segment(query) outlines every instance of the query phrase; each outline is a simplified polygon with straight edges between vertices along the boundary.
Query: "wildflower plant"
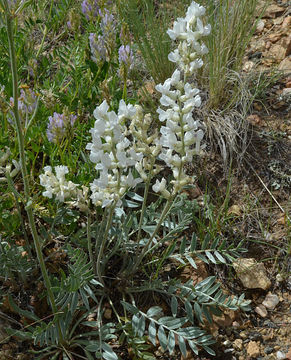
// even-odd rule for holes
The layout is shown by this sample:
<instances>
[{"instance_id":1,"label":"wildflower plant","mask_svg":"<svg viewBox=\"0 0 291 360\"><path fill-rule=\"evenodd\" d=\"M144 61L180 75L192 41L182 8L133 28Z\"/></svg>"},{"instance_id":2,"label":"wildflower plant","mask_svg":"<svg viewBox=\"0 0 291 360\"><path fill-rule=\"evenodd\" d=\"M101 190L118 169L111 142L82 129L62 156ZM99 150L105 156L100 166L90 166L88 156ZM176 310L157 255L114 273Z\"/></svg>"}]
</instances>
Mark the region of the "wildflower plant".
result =
<instances>
[{"instance_id":1,"label":"wildflower plant","mask_svg":"<svg viewBox=\"0 0 291 360\"><path fill-rule=\"evenodd\" d=\"M219 308L238 309L247 309L248 303L243 296L239 298L224 295L214 276L194 285L189 281L184 284L179 280L163 281L159 280L159 271L167 259L173 258L183 265L188 264L196 269L195 255L207 263L226 263L243 251L241 244L233 250L217 240L209 246L209 239L205 237L200 247L194 233L190 241L185 236L178 247L177 238L191 223L193 214L193 203L180 194L185 186L193 185L193 178L186 174L185 165L199 155L204 134L203 126L194 117L195 109L201 105L199 90L193 86L190 80L197 69L204 65L201 56L208 51L201 39L210 33L210 25L204 26L201 17L205 12L204 8L192 1L184 18L178 18L167 34L177 42L177 48L169 54L169 60L176 64L177 68L165 82L156 86L156 90L161 93L160 105L156 112L162 125L159 129L154 127L151 114L144 114L142 107L138 105L134 106L121 99L117 112L113 111L105 99L94 111L95 123L90 131L92 139L86 146L90 160L94 165L97 177L90 183L90 197L86 184L77 184L65 178L71 176L66 165L57 166L54 171L50 166L45 167L39 183L45 188L43 195L79 208L85 211L88 217L87 240L90 262L85 267L86 272L90 267L90 282L94 273L97 288L95 294L86 282L83 290L99 304L96 325L99 339L85 342L85 353L94 352L97 358L117 359L117 355L109 345L108 340L116 339L116 326L113 322L103 325L101 307L105 298L111 305L125 338L130 333L141 338L145 336L145 330L148 329L148 340L155 346L157 337L163 349L173 353L177 338L181 352L185 357L187 343L196 355L201 347L211 354L215 354L210 347L214 340L197 326L197 322L212 321L212 314L219 314ZM171 305L171 316L164 316L163 309L154 305L146 312L139 310L134 300L134 292L155 291L167 296ZM72 307L77 310L79 295L70 296L65 292L62 299L67 299L61 309ZM113 25L109 13L105 13L102 25L104 30ZM151 189L160 196L157 201L148 201ZM119 309L122 304L123 316L119 314L114 304L120 293ZM145 271L145 282L136 275L141 271L141 264ZM159 175L166 168L170 170L170 179ZM131 326L133 330L128 332L128 313L132 314ZM84 294L80 292L82 300L88 309L89 303ZM112 261L120 264L117 271L112 266ZM155 267L157 277L149 271ZM154 254L162 247L160 257ZM95 213L96 221L91 224L91 219ZM94 326L84 321L83 326ZM116 280L112 281L112 270ZM171 246L164 246L167 240ZM51 327L46 331L51 334Z\"/></svg>"}]
</instances>

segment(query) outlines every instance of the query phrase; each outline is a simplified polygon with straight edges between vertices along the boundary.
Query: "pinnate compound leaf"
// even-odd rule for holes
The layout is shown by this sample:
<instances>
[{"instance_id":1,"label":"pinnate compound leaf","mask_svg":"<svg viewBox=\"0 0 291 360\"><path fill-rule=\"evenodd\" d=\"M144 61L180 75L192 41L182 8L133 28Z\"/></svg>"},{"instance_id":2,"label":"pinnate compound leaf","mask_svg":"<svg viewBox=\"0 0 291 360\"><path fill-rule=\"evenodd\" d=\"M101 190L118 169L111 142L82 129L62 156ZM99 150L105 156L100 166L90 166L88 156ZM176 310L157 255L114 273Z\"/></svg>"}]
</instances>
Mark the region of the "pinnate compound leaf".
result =
<instances>
[{"instance_id":1,"label":"pinnate compound leaf","mask_svg":"<svg viewBox=\"0 0 291 360\"><path fill-rule=\"evenodd\" d=\"M166 350L167 348L167 337L165 332L163 326L160 326L158 330L158 338L160 342L161 347L162 345L163 350Z\"/></svg>"},{"instance_id":2,"label":"pinnate compound leaf","mask_svg":"<svg viewBox=\"0 0 291 360\"><path fill-rule=\"evenodd\" d=\"M149 325L148 331L149 337L149 339L154 346L156 345L156 328L155 324L153 320L152 319Z\"/></svg>"},{"instance_id":3,"label":"pinnate compound leaf","mask_svg":"<svg viewBox=\"0 0 291 360\"><path fill-rule=\"evenodd\" d=\"M221 263L226 264L226 261L222 255L217 251L215 251L214 254Z\"/></svg>"}]
</instances>

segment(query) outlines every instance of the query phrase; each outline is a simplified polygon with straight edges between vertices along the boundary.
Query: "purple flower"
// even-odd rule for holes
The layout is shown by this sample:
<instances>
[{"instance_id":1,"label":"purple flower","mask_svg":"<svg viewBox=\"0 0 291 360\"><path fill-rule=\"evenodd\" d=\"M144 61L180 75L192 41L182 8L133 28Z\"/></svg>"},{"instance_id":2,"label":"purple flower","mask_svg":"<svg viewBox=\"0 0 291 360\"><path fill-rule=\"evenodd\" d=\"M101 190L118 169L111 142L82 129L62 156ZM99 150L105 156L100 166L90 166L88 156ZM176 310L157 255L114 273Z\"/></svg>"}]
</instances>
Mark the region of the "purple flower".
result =
<instances>
[{"instance_id":1,"label":"purple flower","mask_svg":"<svg viewBox=\"0 0 291 360\"><path fill-rule=\"evenodd\" d=\"M129 45L124 46L123 44L119 49L119 63L124 66L128 69L132 69L133 65L133 56L132 51Z\"/></svg>"},{"instance_id":2,"label":"purple flower","mask_svg":"<svg viewBox=\"0 0 291 360\"><path fill-rule=\"evenodd\" d=\"M84 0L81 5L82 11L85 16L87 20L93 19L97 17L99 13L100 9L98 5L98 0Z\"/></svg>"},{"instance_id":3,"label":"purple flower","mask_svg":"<svg viewBox=\"0 0 291 360\"><path fill-rule=\"evenodd\" d=\"M20 91L20 95L18 99L18 108L20 117L22 121L26 121L27 120L29 116L33 114L35 110L37 105L37 101L38 97L34 91L29 88L22 88ZM14 122L14 114L12 110L8 113L11 115L7 118L9 122L9 123L13 124ZM13 108L14 106L14 99L12 96L10 99L10 107Z\"/></svg>"},{"instance_id":4,"label":"purple flower","mask_svg":"<svg viewBox=\"0 0 291 360\"><path fill-rule=\"evenodd\" d=\"M95 33L90 33L89 38L90 45L91 51L91 57L94 62L98 64L100 62L105 61L107 56L107 52L105 43L104 38L100 35L97 37Z\"/></svg>"},{"instance_id":5,"label":"purple flower","mask_svg":"<svg viewBox=\"0 0 291 360\"><path fill-rule=\"evenodd\" d=\"M100 26L101 28L102 34L97 36L96 34L92 33L89 35L89 39L91 51L91 55L92 60L98 64L101 61L109 61L112 53L116 45L116 25L113 14L112 16L106 8L104 11L100 12L101 20Z\"/></svg>"},{"instance_id":6,"label":"purple flower","mask_svg":"<svg viewBox=\"0 0 291 360\"><path fill-rule=\"evenodd\" d=\"M54 112L53 116L49 116L49 121L47 129L47 136L49 141L54 143L56 144L60 144L62 140L63 140L65 136L69 135L70 131L74 125L75 122L77 118L77 116L75 115L63 113L61 114Z\"/></svg>"}]
</instances>

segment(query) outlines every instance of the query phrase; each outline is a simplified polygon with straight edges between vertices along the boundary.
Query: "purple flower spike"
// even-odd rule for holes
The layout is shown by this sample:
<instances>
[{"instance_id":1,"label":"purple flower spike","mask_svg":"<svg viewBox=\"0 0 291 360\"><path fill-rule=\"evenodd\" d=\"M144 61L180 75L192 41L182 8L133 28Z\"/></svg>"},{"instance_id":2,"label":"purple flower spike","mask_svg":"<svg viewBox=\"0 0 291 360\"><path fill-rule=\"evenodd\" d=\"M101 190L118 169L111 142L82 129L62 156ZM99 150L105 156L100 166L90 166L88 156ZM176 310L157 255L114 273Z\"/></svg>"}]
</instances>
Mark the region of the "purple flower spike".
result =
<instances>
[{"instance_id":1,"label":"purple flower spike","mask_svg":"<svg viewBox=\"0 0 291 360\"><path fill-rule=\"evenodd\" d=\"M54 143L59 145L66 135L68 135L75 122L77 118L77 116L72 114L68 115L64 113L61 114L54 112L53 116L49 116L49 121L47 129L47 137L49 141Z\"/></svg>"},{"instance_id":2,"label":"purple flower spike","mask_svg":"<svg viewBox=\"0 0 291 360\"><path fill-rule=\"evenodd\" d=\"M26 121L34 112L36 108L37 104L37 99L38 97L34 91L27 87L23 88L20 91L20 95L18 99L18 108L20 117L22 121ZM8 119L9 123L13 124L14 122L14 114L12 110L9 112ZM14 106L14 98L10 97L10 104L11 110Z\"/></svg>"},{"instance_id":3,"label":"purple flower spike","mask_svg":"<svg viewBox=\"0 0 291 360\"><path fill-rule=\"evenodd\" d=\"M98 5L98 0L84 0L81 5L81 8L83 13L88 21L97 17L99 13L100 9Z\"/></svg>"},{"instance_id":4,"label":"purple flower spike","mask_svg":"<svg viewBox=\"0 0 291 360\"><path fill-rule=\"evenodd\" d=\"M129 45L124 46L123 44L119 49L119 61L120 65L124 65L126 68L131 69L132 69L133 65L133 56L132 51Z\"/></svg>"}]
</instances>

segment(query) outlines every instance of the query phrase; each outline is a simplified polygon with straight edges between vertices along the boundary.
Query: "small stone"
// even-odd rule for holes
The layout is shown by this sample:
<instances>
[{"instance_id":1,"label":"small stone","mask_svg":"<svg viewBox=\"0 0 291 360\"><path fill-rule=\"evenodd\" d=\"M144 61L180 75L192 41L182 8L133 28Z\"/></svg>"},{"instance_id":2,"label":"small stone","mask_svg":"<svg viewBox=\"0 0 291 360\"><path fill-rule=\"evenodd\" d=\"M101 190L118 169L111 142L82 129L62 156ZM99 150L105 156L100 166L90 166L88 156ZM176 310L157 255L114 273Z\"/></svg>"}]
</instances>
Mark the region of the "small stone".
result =
<instances>
[{"instance_id":1,"label":"small stone","mask_svg":"<svg viewBox=\"0 0 291 360\"><path fill-rule=\"evenodd\" d=\"M247 354L252 358L257 358L260 354L260 348L258 343L254 341L250 341L247 346Z\"/></svg>"},{"instance_id":2,"label":"small stone","mask_svg":"<svg viewBox=\"0 0 291 360\"><path fill-rule=\"evenodd\" d=\"M265 26L265 21L261 19L260 19L257 24L256 30L258 31L256 32L260 32L258 33L262 32Z\"/></svg>"},{"instance_id":3,"label":"small stone","mask_svg":"<svg viewBox=\"0 0 291 360\"><path fill-rule=\"evenodd\" d=\"M290 96L291 94L291 88L284 88L282 91L282 96Z\"/></svg>"},{"instance_id":4,"label":"small stone","mask_svg":"<svg viewBox=\"0 0 291 360\"><path fill-rule=\"evenodd\" d=\"M268 309L270 310L274 310L277 305L278 305L279 301L279 299L277 295L276 294L268 293L265 299L262 304L263 305Z\"/></svg>"},{"instance_id":5,"label":"small stone","mask_svg":"<svg viewBox=\"0 0 291 360\"><path fill-rule=\"evenodd\" d=\"M232 324L232 327L237 328L241 327L240 326L240 324L236 321L235 320Z\"/></svg>"},{"instance_id":6,"label":"small stone","mask_svg":"<svg viewBox=\"0 0 291 360\"><path fill-rule=\"evenodd\" d=\"M291 57L287 57L283 60L282 60L278 67L279 70L283 70L281 71L285 74L291 74Z\"/></svg>"},{"instance_id":7,"label":"small stone","mask_svg":"<svg viewBox=\"0 0 291 360\"><path fill-rule=\"evenodd\" d=\"M252 61L246 61L244 65L243 66L243 71L247 72L251 70L252 70L255 65L256 64Z\"/></svg>"},{"instance_id":8,"label":"small stone","mask_svg":"<svg viewBox=\"0 0 291 360\"><path fill-rule=\"evenodd\" d=\"M237 350L242 350L243 348L243 341L240 339L236 339L233 343L233 347Z\"/></svg>"},{"instance_id":9,"label":"small stone","mask_svg":"<svg viewBox=\"0 0 291 360\"><path fill-rule=\"evenodd\" d=\"M278 44L274 44L269 50L269 52L270 56L279 61L284 59L285 57L286 52L286 48L283 46Z\"/></svg>"},{"instance_id":10,"label":"small stone","mask_svg":"<svg viewBox=\"0 0 291 360\"><path fill-rule=\"evenodd\" d=\"M225 347L230 347L232 344L230 340L227 340L222 343Z\"/></svg>"},{"instance_id":11,"label":"small stone","mask_svg":"<svg viewBox=\"0 0 291 360\"><path fill-rule=\"evenodd\" d=\"M263 263L258 263L252 258L242 258L233 262L233 266L238 276L244 287L251 289L260 288L266 290L271 286L271 282L267 276L265 268Z\"/></svg>"},{"instance_id":12,"label":"small stone","mask_svg":"<svg viewBox=\"0 0 291 360\"><path fill-rule=\"evenodd\" d=\"M260 116L256 114L251 114L253 115L250 115L245 119L253 125L256 126L254 125L259 125L261 122L262 121Z\"/></svg>"},{"instance_id":13,"label":"small stone","mask_svg":"<svg viewBox=\"0 0 291 360\"><path fill-rule=\"evenodd\" d=\"M285 50L285 57L289 56L291 53L291 35L290 35L287 37L283 38L282 43L282 45Z\"/></svg>"},{"instance_id":14,"label":"small stone","mask_svg":"<svg viewBox=\"0 0 291 360\"><path fill-rule=\"evenodd\" d=\"M269 41L267 41L265 46L266 50L269 50L272 45L273 44Z\"/></svg>"},{"instance_id":15,"label":"small stone","mask_svg":"<svg viewBox=\"0 0 291 360\"><path fill-rule=\"evenodd\" d=\"M261 316L263 318L267 317L268 313L264 305L261 304L259 305L255 308L255 312Z\"/></svg>"},{"instance_id":16,"label":"small stone","mask_svg":"<svg viewBox=\"0 0 291 360\"><path fill-rule=\"evenodd\" d=\"M242 339L246 339L248 336L246 332L244 331L243 330L240 334L240 336Z\"/></svg>"},{"instance_id":17,"label":"small stone","mask_svg":"<svg viewBox=\"0 0 291 360\"><path fill-rule=\"evenodd\" d=\"M276 356L278 360L282 360L286 359L286 354L280 351L279 350L276 354Z\"/></svg>"},{"instance_id":18,"label":"small stone","mask_svg":"<svg viewBox=\"0 0 291 360\"><path fill-rule=\"evenodd\" d=\"M265 12L264 17L265 18L275 18L283 14L284 10L285 10L284 8L274 4L273 4L269 6L268 6Z\"/></svg>"},{"instance_id":19,"label":"small stone","mask_svg":"<svg viewBox=\"0 0 291 360\"><path fill-rule=\"evenodd\" d=\"M108 320L110 320L112 317L112 309L110 308L106 308L104 312L104 318Z\"/></svg>"},{"instance_id":20,"label":"small stone","mask_svg":"<svg viewBox=\"0 0 291 360\"><path fill-rule=\"evenodd\" d=\"M284 28L290 29L291 23L291 16L287 16L283 21L282 26Z\"/></svg>"},{"instance_id":21,"label":"small stone","mask_svg":"<svg viewBox=\"0 0 291 360\"><path fill-rule=\"evenodd\" d=\"M271 354L274 350L275 349L271 346L268 346L264 348L264 353L268 355L269 354Z\"/></svg>"},{"instance_id":22,"label":"small stone","mask_svg":"<svg viewBox=\"0 0 291 360\"><path fill-rule=\"evenodd\" d=\"M276 276L276 281L279 282L283 282L284 280L284 278L279 272Z\"/></svg>"},{"instance_id":23,"label":"small stone","mask_svg":"<svg viewBox=\"0 0 291 360\"><path fill-rule=\"evenodd\" d=\"M281 35L277 33L272 33L274 34L270 34L268 38L270 42L274 43L278 41L281 37Z\"/></svg>"},{"instance_id":24,"label":"small stone","mask_svg":"<svg viewBox=\"0 0 291 360\"><path fill-rule=\"evenodd\" d=\"M291 346L290 348L287 354L286 353L286 358L287 360L291 360Z\"/></svg>"},{"instance_id":25,"label":"small stone","mask_svg":"<svg viewBox=\"0 0 291 360\"><path fill-rule=\"evenodd\" d=\"M254 331L255 332L251 332L249 335L249 339L251 340L258 341L262 339L262 334L258 332Z\"/></svg>"},{"instance_id":26,"label":"small stone","mask_svg":"<svg viewBox=\"0 0 291 360\"><path fill-rule=\"evenodd\" d=\"M264 326L265 326L269 328L277 329L278 327L275 323L269 320L265 320L264 322Z\"/></svg>"}]
</instances>

